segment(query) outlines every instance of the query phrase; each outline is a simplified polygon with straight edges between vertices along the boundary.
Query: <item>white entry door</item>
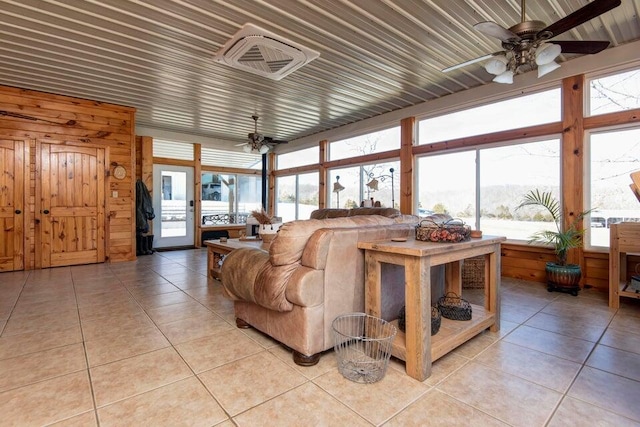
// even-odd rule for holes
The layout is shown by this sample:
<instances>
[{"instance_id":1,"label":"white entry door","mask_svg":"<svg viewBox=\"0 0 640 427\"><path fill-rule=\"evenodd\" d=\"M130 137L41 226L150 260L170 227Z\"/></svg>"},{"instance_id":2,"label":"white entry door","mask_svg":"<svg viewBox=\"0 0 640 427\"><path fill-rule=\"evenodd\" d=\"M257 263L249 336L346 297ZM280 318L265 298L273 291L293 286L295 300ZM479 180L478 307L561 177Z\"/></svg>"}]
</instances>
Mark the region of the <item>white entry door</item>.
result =
<instances>
[{"instance_id":1,"label":"white entry door","mask_svg":"<svg viewBox=\"0 0 640 427\"><path fill-rule=\"evenodd\" d=\"M154 239L153 246L157 248L184 246L191 246L195 245L194 238L194 172L192 167L161 165L153 165L153 203L155 215L153 222Z\"/></svg>"}]
</instances>

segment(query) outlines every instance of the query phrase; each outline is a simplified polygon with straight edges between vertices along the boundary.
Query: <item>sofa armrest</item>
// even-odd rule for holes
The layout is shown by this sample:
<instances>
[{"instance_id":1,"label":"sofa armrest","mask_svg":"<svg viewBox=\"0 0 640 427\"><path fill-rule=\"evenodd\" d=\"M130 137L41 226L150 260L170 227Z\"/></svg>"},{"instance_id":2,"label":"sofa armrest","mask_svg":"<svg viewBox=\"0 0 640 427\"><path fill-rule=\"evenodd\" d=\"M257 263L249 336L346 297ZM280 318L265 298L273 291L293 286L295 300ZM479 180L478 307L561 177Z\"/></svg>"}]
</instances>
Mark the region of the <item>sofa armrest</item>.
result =
<instances>
[{"instance_id":1,"label":"sofa armrest","mask_svg":"<svg viewBox=\"0 0 640 427\"><path fill-rule=\"evenodd\" d=\"M225 257L221 270L221 279L224 291L230 299L256 302L255 295L255 285L256 279L259 273L269 262L269 254L265 250L254 248L241 248L233 251Z\"/></svg>"}]
</instances>

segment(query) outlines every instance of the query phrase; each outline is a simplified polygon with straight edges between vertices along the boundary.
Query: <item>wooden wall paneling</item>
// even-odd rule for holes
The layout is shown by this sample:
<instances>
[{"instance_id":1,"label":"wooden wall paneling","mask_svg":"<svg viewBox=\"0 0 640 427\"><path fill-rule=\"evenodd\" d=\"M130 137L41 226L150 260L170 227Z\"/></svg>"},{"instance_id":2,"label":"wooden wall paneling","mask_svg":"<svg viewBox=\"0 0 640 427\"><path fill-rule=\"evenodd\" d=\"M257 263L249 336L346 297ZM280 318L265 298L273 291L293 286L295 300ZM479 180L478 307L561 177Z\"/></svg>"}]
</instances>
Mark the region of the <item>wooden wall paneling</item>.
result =
<instances>
[{"instance_id":1,"label":"wooden wall paneling","mask_svg":"<svg viewBox=\"0 0 640 427\"><path fill-rule=\"evenodd\" d=\"M414 179L414 166L413 147L415 143L415 130L416 122L415 117L409 117L401 120L401 137L400 160L400 181L399 185L400 193L400 211L404 214L412 214L415 204L413 189Z\"/></svg>"},{"instance_id":2,"label":"wooden wall paneling","mask_svg":"<svg viewBox=\"0 0 640 427\"><path fill-rule=\"evenodd\" d=\"M583 272L585 286L589 285L603 291L608 291L609 275L609 254L602 252L585 252L584 257L585 264Z\"/></svg>"},{"instance_id":3,"label":"wooden wall paneling","mask_svg":"<svg viewBox=\"0 0 640 427\"><path fill-rule=\"evenodd\" d=\"M141 178L151 193L153 188L153 138L146 136L142 136L141 156L142 154L141 165L142 168L141 173Z\"/></svg>"},{"instance_id":4,"label":"wooden wall paneling","mask_svg":"<svg viewBox=\"0 0 640 427\"><path fill-rule=\"evenodd\" d=\"M561 186L564 227L568 226L584 208L584 193L583 189L584 167L583 163L584 159L583 151L584 139L584 95L585 75L579 75L566 78L562 81L562 116L563 132L561 142ZM567 263L584 265L582 247L569 251ZM577 226L582 227L583 221Z\"/></svg>"},{"instance_id":5,"label":"wooden wall paneling","mask_svg":"<svg viewBox=\"0 0 640 427\"><path fill-rule=\"evenodd\" d=\"M29 161L25 166L29 184L25 186L25 211L29 213L25 229L25 268L39 268L41 263L42 246L38 244L42 229L41 171L36 170L36 166L43 159L36 141L42 141L53 144L110 148L114 159L125 167L130 174L126 182L112 183L108 179L104 181L103 193L108 197L114 211L123 216L118 219L120 227L124 217L133 231L135 226L131 213L134 208L135 159L133 126L135 121L135 109L128 107L10 87L0 86L0 110L20 114L28 118L19 118L4 116L0 119L0 134L20 135L19 139L29 139ZM105 235L104 239L118 254L117 258L110 257L110 261L131 259L135 257L133 236L125 246L129 248L124 250L116 245L122 243L119 235ZM60 190L68 200L74 200L78 197L84 197L84 189L73 182L63 187L56 184L56 191ZM88 224L74 220L74 231L78 244L82 245L82 240L87 238L79 228ZM118 198L112 198L109 190L118 192ZM119 205L126 205L129 213L123 215L124 210Z\"/></svg>"},{"instance_id":6,"label":"wooden wall paneling","mask_svg":"<svg viewBox=\"0 0 640 427\"><path fill-rule=\"evenodd\" d=\"M135 160L134 164L135 166L135 181L142 179L142 138L144 137L139 136L135 136L135 146L134 144Z\"/></svg>"}]
</instances>

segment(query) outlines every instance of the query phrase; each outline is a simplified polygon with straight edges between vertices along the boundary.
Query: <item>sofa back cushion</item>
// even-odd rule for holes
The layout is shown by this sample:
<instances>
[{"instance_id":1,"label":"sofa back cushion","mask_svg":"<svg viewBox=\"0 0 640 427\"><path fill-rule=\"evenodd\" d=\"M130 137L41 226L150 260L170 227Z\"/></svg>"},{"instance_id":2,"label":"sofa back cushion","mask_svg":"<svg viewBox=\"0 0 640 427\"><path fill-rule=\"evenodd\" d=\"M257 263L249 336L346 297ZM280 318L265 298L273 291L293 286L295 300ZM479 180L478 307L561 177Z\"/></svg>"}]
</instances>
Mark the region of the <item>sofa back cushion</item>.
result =
<instances>
[{"instance_id":1,"label":"sofa back cushion","mask_svg":"<svg viewBox=\"0 0 640 427\"><path fill-rule=\"evenodd\" d=\"M360 216L337 218L318 220L300 220L288 222L282 225L278 231L278 235L271 244L269 251L271 264L275 266L283 265L287 265L299 262L309 239L316 230L327 228L331 229L336 228L345 228L367 226L378 226L391 225L395 223L394 219L373 215Z\"/></svg>"},{"instance_id":2,"label":"sofa back cushion","mask_svg":"<svg viewBox=\"0 0 640 427\"><path fill-rule=\"evenodd\" d=\"M400 211L394 208L371 207L373 208L355 208L351 209L329 208L318 209L313 211L310 216L310 219L323 219L355 216L364 215L377 215L392 218L397 217L401 215Z\"/></svg>"}]
</instances>

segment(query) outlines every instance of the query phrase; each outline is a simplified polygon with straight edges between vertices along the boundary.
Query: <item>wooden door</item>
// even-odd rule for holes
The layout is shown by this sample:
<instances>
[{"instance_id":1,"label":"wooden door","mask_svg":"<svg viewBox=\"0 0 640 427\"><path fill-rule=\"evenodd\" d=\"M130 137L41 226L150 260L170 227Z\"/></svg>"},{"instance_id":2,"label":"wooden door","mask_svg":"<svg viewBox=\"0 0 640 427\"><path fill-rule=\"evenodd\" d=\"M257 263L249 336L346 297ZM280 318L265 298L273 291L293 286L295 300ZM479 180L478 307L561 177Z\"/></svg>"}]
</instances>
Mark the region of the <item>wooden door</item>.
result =
<instances>
[{"instance_id":1,"label":"wooden door","mask_svg":"<svg viewBox=\"0 0 640 427\"><path fill-rule=\"evenodd\" d=\"M105 258L105 150L100 148L70 146L42 143L40 147L40 193L39 204L36 208L36 214L40 219L40 244L36 246L36 259L40 259L41 267L49 267L104 262Z\"/></svg>"},{"instance_id":2,"label":"wooden door","mask_svg":"<svg viewBox=\"0 0 640 427\"><path fill-rule=\"evenodd\" d=\"M0 271L24 270L24 157L24 141L0 139L0 229L2 236L0 243Z\"/></svg>"}]
</instances>

